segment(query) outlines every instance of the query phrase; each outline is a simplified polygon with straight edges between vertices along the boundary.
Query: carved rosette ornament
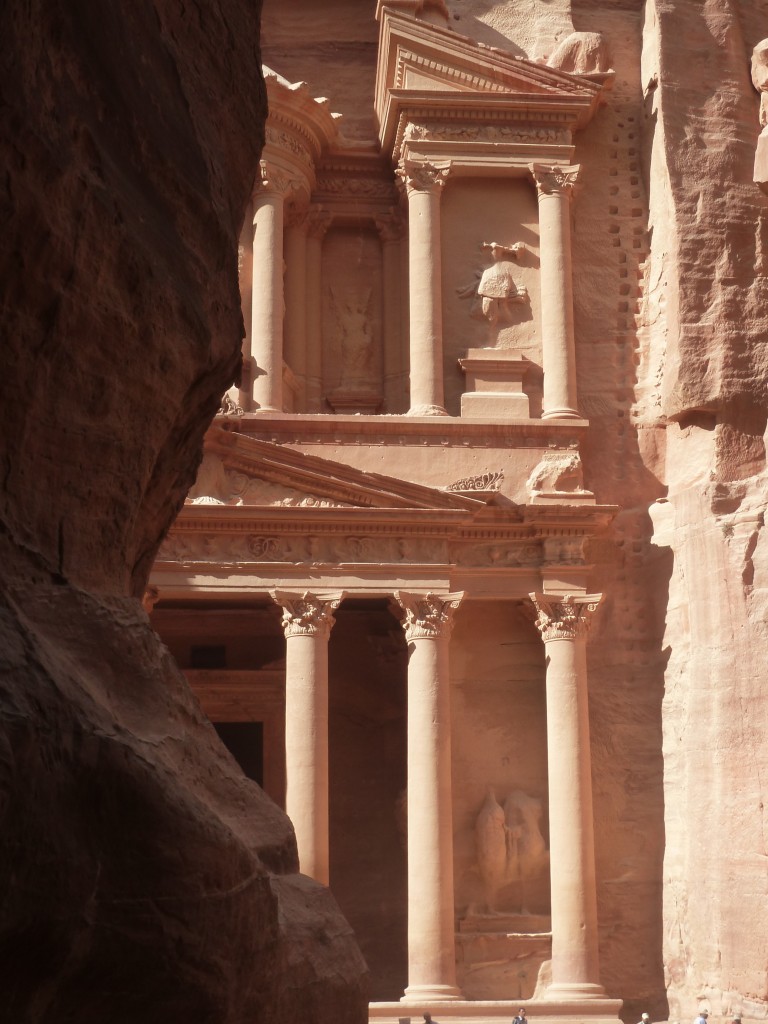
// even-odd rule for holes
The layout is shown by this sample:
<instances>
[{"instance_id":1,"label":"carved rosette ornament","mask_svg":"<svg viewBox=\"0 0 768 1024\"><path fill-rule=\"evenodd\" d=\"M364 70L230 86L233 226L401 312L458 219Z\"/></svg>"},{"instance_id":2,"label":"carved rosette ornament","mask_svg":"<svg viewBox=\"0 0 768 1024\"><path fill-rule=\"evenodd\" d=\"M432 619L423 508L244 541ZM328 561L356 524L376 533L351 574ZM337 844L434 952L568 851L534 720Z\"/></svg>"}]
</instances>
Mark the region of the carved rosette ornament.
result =
<instances>
[{"instance_id":1,"label":"carved rosette ornament","mask_svg":"<svg viewBox=\"0 0 768 1024\"><path fill-rule=\"evenodd\" d=\"M539 195L551 195L558 194L571 195L576 184L580 170L580 165L561 166L532 163L529 168L534 180Z\"/></svg>"},{"instance_id":2,"label":"carved rosette ornament","mask_svg":"<svg viewBox=\"0 0 768 1024\"><path fill-rule=\"evenodd\" d=\"M406 615L402 624L408 642L419 639L447 639L451 633L454 613L464 596L463 592L441 595L431 594L421 595L398 591L394 596Z\"/></svg>"},{"instance_id":3,"label":"carved rosette ornament","mask_svg":"<svg viewBox=\"0 0 768 1024\"><path fill-rule=\"evenodd\" d=\"M297 636L319 636L327 639L335 622L334 615L343 598L343 593L331 599L324 599L306 591L302 595L285 593L281 591L272 591L271 598L283 608L282 626L286 639Z\"/></svg>"},{"instance_id":4,"label":"carved rosette ornament","mask_svg":"<svg viewBox=\"0 0 768 1024\"><path fill-rule=\"evenodd\" d=\"M427 162L419 162L407 160L401 162L395 173L401 181L409 194L414 191L420 192L431 191L439 191L444 184L450 172L450 164L437 166Z\"/></svg>"},{"instance_id":5,"label":"carved rosette ornament","mask_svg":"<svg viewBox=\"0 0 768 1024\"><path fill-rule=\"evenodd\" d=\"M602 594L553 596L538 593L528 595L536 612L535 623L545 643L555 640L575 640L586 636L594 613L602 599Z\"/></svg>"}]
</instances>

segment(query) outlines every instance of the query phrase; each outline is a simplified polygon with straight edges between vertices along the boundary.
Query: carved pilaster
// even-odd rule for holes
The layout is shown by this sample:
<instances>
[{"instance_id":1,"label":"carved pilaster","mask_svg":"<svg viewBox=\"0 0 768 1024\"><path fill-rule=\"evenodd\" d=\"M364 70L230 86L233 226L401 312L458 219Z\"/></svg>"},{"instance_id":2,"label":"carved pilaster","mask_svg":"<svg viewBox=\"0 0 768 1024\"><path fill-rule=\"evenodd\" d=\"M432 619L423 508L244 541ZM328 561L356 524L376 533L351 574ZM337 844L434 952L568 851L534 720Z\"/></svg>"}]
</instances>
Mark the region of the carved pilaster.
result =
<instances>
[{"instance_id":1,"label":"carved pilaster","mask_svg":"<svg viewBox=\"0 0 768 1024\"><path fill-rule=\"evenodd\" d=\"M395 173L405 187L409 195L414 191L423 192L427 191L438 192L445 183L450 172L450 164L437 166L427 162L419 162L407 160L401 162Z\"/></svg>"},{"instance_id":2,"label":"carved pilaster","mask_svg":"<svg viewBox=\"0 0 768 1024\"><path fill-rule=\"evenodd\" d=\"M571 195L576 184L580 170L580 165L574 165L566 166L531 163L529 169L539 194L549 195L559 193L566 195Z\"/></svg>"},{"instance_id":3,"label":"carved pilaster","mask_svg":"<svg viewBox=\"0 0 768 1024\"><path fill-rule=\"evenodd\" d=\"M603 598L601 594L559 596L535 593L528 595L536 613L535 622L544 642L561 639L572 640L586 636L594 613Z\"/></svg>"},{"instance_id":4,"label":"carved pilaster","mask_svg":"<svg viewBox=\"0 0 768 1024\"><path fill-rule=\"evenodd\" d=\"M283 608L282 625L286 639L295 636L312 636L327 637L335 621L333 613L337 610L344 595L339 593L332 598L321 598L308 592L298 594L281 591L271 591L271 598Z\"/></svg>"},{"instance_id":5,"label":"carved pilaster","mask_svg":"<svg viewBox=\"0 0 768 1024\"><path fill-rule=\"evenodd\" d=\"M407 641L419 639L440 639L449 637L452 629L453 615L464 596L463 592L442 595L428 594L422 595L398 591L394 596L405 614L403 625Z\"/></svg>"}]
</instances>

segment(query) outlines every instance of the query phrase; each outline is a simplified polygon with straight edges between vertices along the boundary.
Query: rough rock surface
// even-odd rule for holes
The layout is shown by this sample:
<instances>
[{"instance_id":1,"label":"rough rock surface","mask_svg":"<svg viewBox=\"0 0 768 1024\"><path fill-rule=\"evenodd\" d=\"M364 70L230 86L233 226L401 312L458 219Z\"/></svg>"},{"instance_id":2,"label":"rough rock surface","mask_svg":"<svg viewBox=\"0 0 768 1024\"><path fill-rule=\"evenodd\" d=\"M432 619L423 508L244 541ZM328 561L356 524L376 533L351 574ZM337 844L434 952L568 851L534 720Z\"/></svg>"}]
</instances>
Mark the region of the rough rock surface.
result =
<instances>
[{"instance_id":1,"label":"rough rock surface","mask_svg":"<svg viewBox=\"0 0 768 1024\"><path fill-rule=\"evenodd\" d=\"M79 2L8 2L0 10L3 178L0 188L3 375L0 381L0 427L3 488L0 498L0 888L0 985L3 1019L16 1022L212 1022L362 1022L365 1018L364 966L348 928L327 891L298 875L295 843L288 821L239 770L220 745L137 601L155 551L194 477L203 431L239 363L240 324L235 241L261 145L265 105L258 56L258 4L228 0L192 7L152 0L93 8Z\"/></svg>"}]
</instances>

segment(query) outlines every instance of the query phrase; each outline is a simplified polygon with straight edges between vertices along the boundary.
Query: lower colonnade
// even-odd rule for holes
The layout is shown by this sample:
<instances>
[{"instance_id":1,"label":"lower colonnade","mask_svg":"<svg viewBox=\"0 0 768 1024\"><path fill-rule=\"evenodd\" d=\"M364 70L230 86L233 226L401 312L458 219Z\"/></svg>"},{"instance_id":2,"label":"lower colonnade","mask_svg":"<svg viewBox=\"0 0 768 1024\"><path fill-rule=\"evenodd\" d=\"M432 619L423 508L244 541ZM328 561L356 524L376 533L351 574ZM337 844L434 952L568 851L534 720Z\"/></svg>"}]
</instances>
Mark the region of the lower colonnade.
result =
<instances>
[{"instance_id":1,"label":"lower colonnade","mask_svg":"<svg viewBox=\"0 0 768 1024\"><path fill-rule=\"evenodd\" d=\"M465 597L464 593L426 594L398 591L391 595L408 645L407 694L407 855L408 983L400 1003L371 1003L371 1021L398 1022L430 1012L454 1021L508 1021L522 1001L466 1000L457 984L454 898L451 758L450 639L455 613ZM586 655L587 630L602 595L531 593L525 602L545 646L549 808L552 955L550 984L534 1000L536 1021L578 1016L592 1020L616 1020L620 1001L606 998L599 973ZM328 641L344 593L274 590L270 596L283 610L282 625L286 640L285 699L286 809L295 827L301 871L327 885L329 880Z\"/></svg>"}]
</instances>

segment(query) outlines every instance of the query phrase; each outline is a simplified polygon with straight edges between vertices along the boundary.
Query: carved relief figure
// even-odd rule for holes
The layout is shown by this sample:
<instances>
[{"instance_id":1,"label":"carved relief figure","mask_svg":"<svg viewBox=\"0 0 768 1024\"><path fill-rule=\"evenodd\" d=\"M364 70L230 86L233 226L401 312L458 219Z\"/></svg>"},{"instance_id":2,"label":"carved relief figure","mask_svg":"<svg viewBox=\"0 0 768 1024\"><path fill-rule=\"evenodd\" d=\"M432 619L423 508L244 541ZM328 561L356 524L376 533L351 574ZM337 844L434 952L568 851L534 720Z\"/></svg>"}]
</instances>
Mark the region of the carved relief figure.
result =
<instances>
[{"instance_id":1,"label":"carved relief figure","mask_svg":"<svg viewBox=\"0 0 768 1024\"><path fill-rule=\"evenodd\" d=\"M516 909L527 914L525 881L541 876L548 866L549 856L541 829L542 805L540 800L517 789L509 793L502 807L498 802L493 791L489 790L475 825L478 870L482 881L486 911L490 913L498 912L502 891L514 883L520 883Z\"/></svg>"},{"instance_id":2,"label":"carved relief figure","mask_svg":"<svg viewBox=\"0 0 768 1024\"><path fill-rule=\"evenodd\" d=\"M543 493L552 493L557 494L566 493L573 494L584 493L582 466L579 453L575 451L558 451L550 453L545 453L544 457L533 470L526 484L527 488L532 495Z\"/></svg>"},{"instance_id":3,"label":"carved relief figure","mask_svg":"<svg viewBox=\"0 0 768 1024\"><path fill-rule=\"evenodd\" d=\"M526 289L517 285L513 277L514 263L524 249L522 242L507 246L497 242L482 242L481 249L490 253L493 263L481 272L477 284L473 283L457 290L458 294L462 297L476 296L479 302L473 304L472 315L482 315L492 326L500 320L509 319L511 305L524 303L528 297Z\"/></svg>"},{"instance_id":4,"label":"carved relief figure","mask_svg":"<svg viewBox=\"0 0 768 1024\"><path fill-rule=\"evenodd\" d=\"M338 328L341 347L341 383L343 387L370 384L374 375L374 340L371 320L372 308L372 289L367 289L362 298L350 293L340 295L337 290L330 288L332 305Z\"/></svg>"}]
</instances>

